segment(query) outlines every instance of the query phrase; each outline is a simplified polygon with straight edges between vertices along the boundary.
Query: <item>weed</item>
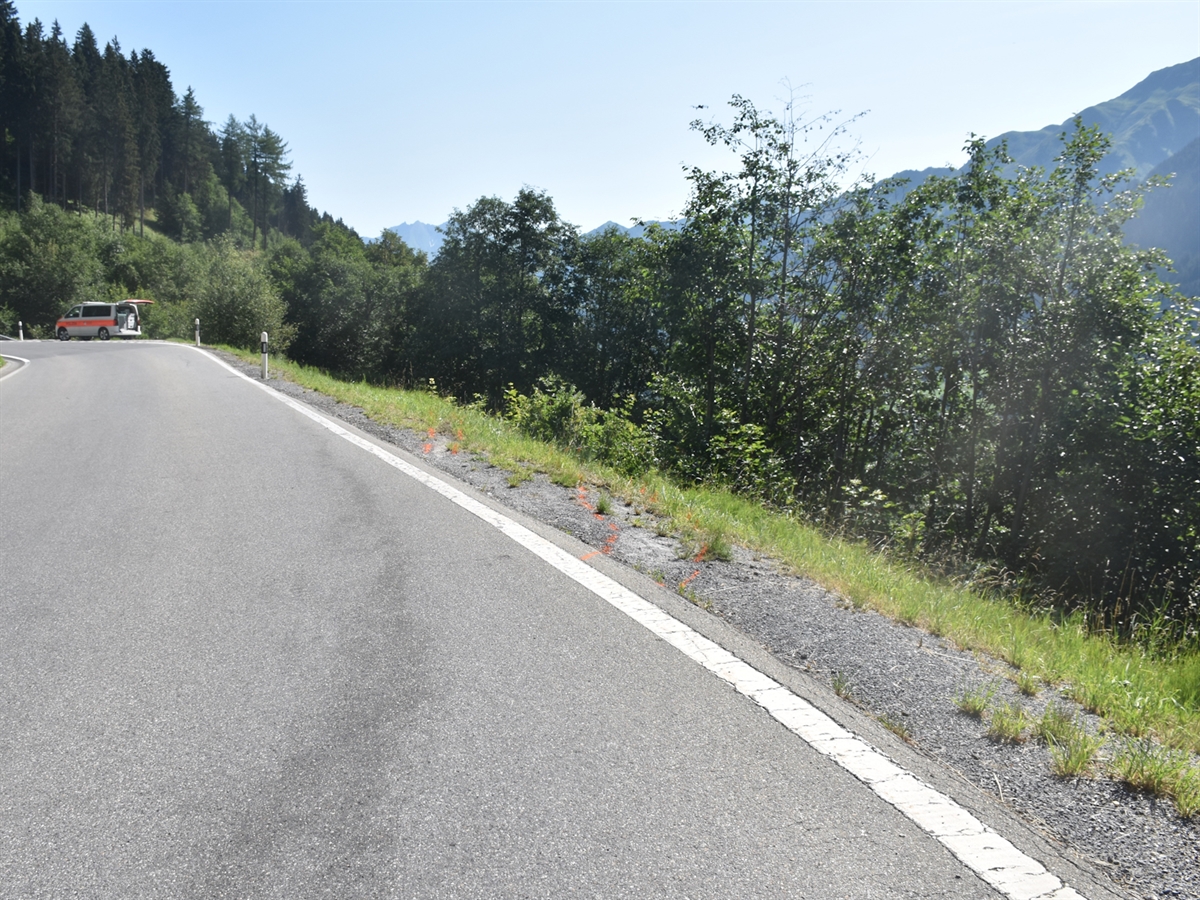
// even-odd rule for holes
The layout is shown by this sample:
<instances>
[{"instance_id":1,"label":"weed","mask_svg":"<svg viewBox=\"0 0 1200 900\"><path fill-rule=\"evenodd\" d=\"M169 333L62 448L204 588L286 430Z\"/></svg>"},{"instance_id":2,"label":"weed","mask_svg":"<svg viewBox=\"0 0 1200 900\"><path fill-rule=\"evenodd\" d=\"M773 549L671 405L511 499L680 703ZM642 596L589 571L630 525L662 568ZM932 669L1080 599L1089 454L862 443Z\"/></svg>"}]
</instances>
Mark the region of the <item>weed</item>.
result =
<instances>
[{"instance_id":1,"label":"weed","mask_svg":"<svg viewBox=\"0 0 1200 900\"><path fill-rule=\"evenodd\" d=\"M1030 724L1030 718L1028 712L1019 704L1002 701L991 706L987 732L988 736L993 740L1005 743L1023 743L1027 737L1025 733Z\"/></svg>"},{"instance_id":2,"label":"weed","mask_svg":"<svg viewBox=\"0 0 1200 900\"><path fill-rule=\"evenodd\" d=\"M1017 674L1016 682L1018 690L1025 696L1034 697L1040 691L1041 680L1038 676L1026 670L1022 669Z\"/></svg>"},{"instance_id":3,"label":"weed","mask_svg":"<svg viewBox=\"0 0 1200 900\"><path fill-rule=\"evenodd\" d=\"M853 686L848 676L844 673L840 671L835 671L832 676L832 685L835 692L838 696L844 699L849 699L853 693Z\"/></svg>"},{"instance_id":4,"label":"weed","mask_svg":"<svg viewBox=\"0 0 1200 900\"><path fill-rule=\"evenodd\" d=\"M602 515L611 515L613 507L611 499L605 494L601 494L597 500L595 506L596 512Z\"/></svg>"},{"instance_id":5,"label":"weed","mask_svg":"<svg viewBox=\"0 0 1200 900\"><path fill-rule=\"evenodd\" d=\"M722 533L709 532L705 546L706 550L703 559L708 560L730 561L734 558L731 544Z\"/></svg>"},{"instance_id":6,"label":"weed","mask_svg":"<svg viewBox=\"0 0 1200 900\"><path fill-rule=\"evenodd\" d=\"M954 699L955 704L959 710L977 719L982 719L985 711L988 707L997 689L993 683L972 688L964 688Z\"/></svg>"},{"instance_id":7,"label":"weed","mask_svg":"<svg viewBox=\"0 0 1200 900\"><path fill-rule=\"evenodd\" d=\"M702 599L690 585L690 579L680 583L677 589L677 593L694 605L706 610L711 610L712 606L711 601Z\"/></svg>"},{"instance_id":8,"label":"weed","mask_svg":"<svg viewBox=\"0 0 1200 900\"><path fill-rule=\"evenodd\" d=\"M1137 790L1147 791L1157 796L1170 796L1174 785L1184 779L1188 769L1188 756L1185 752L1168 749L1148 738L1125 741L1109 764L1110 773L1118 780Z\"/></svg>"},{"instance_id":9,"label":"weed","mask_svg":"<svg viewBox=\"0 0 1200 900\"><path fill-rule=\"evenodd\" d=\"M1056 775L1063 777L1078 777L1090 774L1095 764L1097 755L1104 743L1101 737L1090 734L1081 727L1071 726L1070 730L1064 733L1060 737L1046 740L1051 757L1052 769Z\"/></svg>"},{"instance_id":10,"label":"weed","mask_svg":"<svg viewBox=\"0 0 1200 900\"><path fill-rule=\"evenodd\" d=\"M507 481L510 488L515 488L527 481L531 480L532 476L528 470L524 469L520 469L513 472L508 476Z\"/></svg>"},{"instance_id":11,"label":"weed","mask_svg":"<svg viewBox=\"0 0 1200 900\"><path fill-rule=\"evenodd\" d=\"M1181 817L1190 818L1200 812L1200 768L1193 766L1184 771L1173 786L1173 796L1178 811Z\"/></svg>"},{"instance_id":12,"label":"weed","mask_svg":"<svg viewBox=\"0 0 1200 900\"><path fill-rule=\"evenodd\" d=\"M671 533L671 523L669 519L665 518L659 518L655 521L654 530L657 536L662 537L668 537Z\"/></svg>"},{"instance_id":13,"label":"weed","mask_svg":"<svg viewBox=\"0 0 1200 900\"><path fill-rule=\"evenodd\" d=\"M650 572L651 579L664 587L666 583L666 574L660 569L655 569Z\"/></svg>"},{"instance_id":14,"label":"weed","mask_svg":"<svg viewBox=\"0 0 1200 900\"><path fill-rule=\"evenodd\" d=\"M1060 744L1065 742L1082 728L1065 707L1056 702L1051 702L1045 709L1042 715L1033 726L1034 734L1046 744Z\"/></svg>"},{"instance_id":15,"label":"weed","mask_svg":"<svg viewBox=\"0 0 1200 900\"><path fill-rule=\"evenodd\" d=\"M894 719L885 714L878 717L878 721L887 729L907 743L912 743L913 740L911 732L905 723L899 720Z\"/></svg>"}]
</instances>

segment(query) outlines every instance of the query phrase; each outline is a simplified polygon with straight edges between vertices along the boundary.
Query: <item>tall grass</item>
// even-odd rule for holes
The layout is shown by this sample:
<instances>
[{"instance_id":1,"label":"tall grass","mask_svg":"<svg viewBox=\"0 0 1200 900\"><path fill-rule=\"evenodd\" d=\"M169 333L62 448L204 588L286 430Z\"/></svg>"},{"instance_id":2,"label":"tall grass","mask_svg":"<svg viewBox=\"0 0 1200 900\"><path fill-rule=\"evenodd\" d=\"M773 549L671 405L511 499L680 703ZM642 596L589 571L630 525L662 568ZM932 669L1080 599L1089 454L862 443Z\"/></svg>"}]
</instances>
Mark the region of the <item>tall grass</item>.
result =
<instances>
[{"instance_id":1,"label":"tall grass","mask_svg":"<svg viewBox=\"0 0 1200 900\"><path fill-rule=\"evenodd\" d=\"M630 477L524 435L511 422L424 391L400 390L346 382L281 358L272 358L272 372L361 409L374 420L400 427L443 433L468 450L487 455L492 464L518 472L529 466L561 484L588 482L670 521L684 536L711 546L740 545L771 556L844 597L857 607L867 607L973 650L1001 659L1045 683L1065 685L1069 695L1087 709L1104 717L1111 729L1136 737L1152 736L1173 748L1200 753L1200 656L1195 647L1163 647L1152 653L1144 643L1123 642L1089 627L1084 615L1057 617L1028 610L1000 595L974 591L938 578L856 542L838 538L726 490L681 485L655 470ZM260 358L255 354L224 348L254 363Z\"/></svg>"}]
</instances>

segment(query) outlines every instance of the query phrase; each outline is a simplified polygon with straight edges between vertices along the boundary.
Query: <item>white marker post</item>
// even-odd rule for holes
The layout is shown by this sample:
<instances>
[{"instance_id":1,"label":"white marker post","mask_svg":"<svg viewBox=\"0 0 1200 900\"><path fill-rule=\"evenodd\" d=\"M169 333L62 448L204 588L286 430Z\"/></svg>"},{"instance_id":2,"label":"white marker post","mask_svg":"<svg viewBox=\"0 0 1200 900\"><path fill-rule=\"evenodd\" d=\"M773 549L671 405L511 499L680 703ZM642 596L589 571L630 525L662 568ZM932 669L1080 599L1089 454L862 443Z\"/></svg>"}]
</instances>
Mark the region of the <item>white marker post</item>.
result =
<instances>
[{"instance_id":1,"label":"white marker post","mask_svg":"<svg viewBox=\"0 0 1200 900\"><path fill-rule=\"evenodd\" d=\"M23 342L24 341L23 328L23 321L18 321L19 340Z\"/></svg>"},{"instance_id":2,"label":"white marker post","mask_svg":"<svg viewBox=\"0 0 1200 900\"><path fill-rule=\"evenodd\" d=\"M200 322L199 318L194 319L195 335L195 346L200 348Z\"/></svg>"},{"instance_id":3,"label":"white marker post","mask_svg":"<svg viewBox=\"0 0 1200 900\"><path fill-rule=\"evenodd\" d=\"M261 335L262 367L262 379L265 381L268 377L268 333L264 331Z\"/></svg>"}]
</instances>

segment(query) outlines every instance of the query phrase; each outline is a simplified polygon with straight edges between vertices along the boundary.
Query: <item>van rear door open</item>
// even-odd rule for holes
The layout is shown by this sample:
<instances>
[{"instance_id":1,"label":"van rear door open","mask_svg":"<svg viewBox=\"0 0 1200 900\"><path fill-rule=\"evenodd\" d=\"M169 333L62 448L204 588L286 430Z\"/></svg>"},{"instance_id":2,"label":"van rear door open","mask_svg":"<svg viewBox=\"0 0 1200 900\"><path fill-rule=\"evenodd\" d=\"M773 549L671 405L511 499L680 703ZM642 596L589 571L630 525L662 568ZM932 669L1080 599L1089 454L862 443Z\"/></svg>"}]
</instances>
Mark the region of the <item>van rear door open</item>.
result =
<instances>
[{"instance_id":1,"label":"van rear door open","mask_svg":"<svg viewBox=\"0 0 1200 900\"><path fill-rule=\"evenodd\" d=\"M154 303L150 300L130 299L117 303L98 303L84 304L73 307L56 322L56 335L59 340L68 340L73 337L86 340L96 337L104 341L112 337L128 338L142 335L140 307Z\"/></svg>"}]
</instances>

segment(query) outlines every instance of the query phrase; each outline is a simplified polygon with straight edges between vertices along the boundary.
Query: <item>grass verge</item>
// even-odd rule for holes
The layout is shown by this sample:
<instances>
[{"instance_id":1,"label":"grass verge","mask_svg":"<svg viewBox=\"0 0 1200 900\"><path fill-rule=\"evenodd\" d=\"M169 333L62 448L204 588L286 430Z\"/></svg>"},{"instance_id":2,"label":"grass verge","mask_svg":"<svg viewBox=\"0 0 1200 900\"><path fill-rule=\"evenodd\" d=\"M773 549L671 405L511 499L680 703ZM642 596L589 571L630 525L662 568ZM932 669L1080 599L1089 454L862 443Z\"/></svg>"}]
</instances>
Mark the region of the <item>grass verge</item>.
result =
<instances>
[{"instance_id":1,"label":"grass verge","mask_svg":"<svg viewBox=\"0 0 1200 900\"><path fill-rule=\"evenodd\" d=\"M1200 754L1200 655L1194 650L1155 653L1090 630L1081 616L1057 618L1023 609L998 596L983 594L934 578L860 544L828 536L817 529L724 490L682 486L654 470L632 479L522 434L511 423L428 392L399 390L343 381L279 357L271 357L272 373L362 409L369 417L386 424L447 435L466 450L487 455L490 462L517 475L533 469L566 486L586 482L652 513L691 542L724 550L735 543L773 557L836 592L858 607L866 607L1012 664L1030 684L1063 684L1073 699L1104 718L1109 729L1136 738L1151 736L1171 748ZM258 353L222 348L254 364L260 360Z\"/></svg>"}]
</instances>

